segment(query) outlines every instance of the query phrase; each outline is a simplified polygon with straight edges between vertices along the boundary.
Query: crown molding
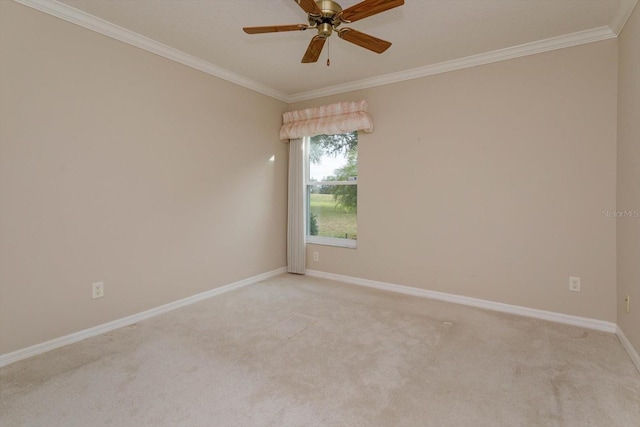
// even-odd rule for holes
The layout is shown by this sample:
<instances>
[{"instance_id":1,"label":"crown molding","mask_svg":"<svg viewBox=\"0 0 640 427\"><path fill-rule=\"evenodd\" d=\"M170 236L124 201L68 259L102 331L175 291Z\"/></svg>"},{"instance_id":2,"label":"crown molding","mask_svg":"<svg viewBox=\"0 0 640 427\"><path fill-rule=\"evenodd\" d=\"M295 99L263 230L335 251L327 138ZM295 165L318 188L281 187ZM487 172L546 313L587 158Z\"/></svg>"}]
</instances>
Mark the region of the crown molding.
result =
<instances>
[{"instance_id":1,"label":"crown molding","mask_svg":"<svg viewBox=\"0 0 640 427\"><path fill-rule=\"evenodd\" d=\"M96 32L150 52L219 78L284 102L290 102L285 93L217 66L176 49L163 44L144 36L99 18L60 2L53 0L13 0L19 3L50 15L75 24Z\"/></svg>"},{"instance_id":2,"label":"crown molding","mask_svg":"<svg viewBox=\"0 0 640 427\"><path fill-rule=\"evenodd\" d=\"M618 9L617 13L613 20L611 24L611 29L616 35L616 36L620 34L629 18L633 12L638 3L638 0L628 0L621 3L621 5Z\"/></svg>"},{"instance_id":3,"label":"crown molding","mask_svg":"<svg viewBox=\"0 0 640 427\"><path fill-rule=\"evenodd\" d=\"M637 3L637 0L625 2L613 24L613 29L606 26L533 42L449 61L366 79L294 94L288 94L215 65L94 16L55 0L14 0L16 2L150 52L246 88L290 104L297 102L400 82L530 55L583 44L615 38L622 29Z\"/></svg>"},{"instance_id":4,"label":"crown molding","mask_svg":"<svg viewBox=\"0 0 640 427\"><path fill-rule=\"evenodd\" d=\"M493 51L449 61L357 81L295 94L289 96L289 102L296 102L358 90L370 88L424 77L506 60L564 48L613 38L617 36L608 26L596 28L556 37Z\"/></svg>"}]
</instances>

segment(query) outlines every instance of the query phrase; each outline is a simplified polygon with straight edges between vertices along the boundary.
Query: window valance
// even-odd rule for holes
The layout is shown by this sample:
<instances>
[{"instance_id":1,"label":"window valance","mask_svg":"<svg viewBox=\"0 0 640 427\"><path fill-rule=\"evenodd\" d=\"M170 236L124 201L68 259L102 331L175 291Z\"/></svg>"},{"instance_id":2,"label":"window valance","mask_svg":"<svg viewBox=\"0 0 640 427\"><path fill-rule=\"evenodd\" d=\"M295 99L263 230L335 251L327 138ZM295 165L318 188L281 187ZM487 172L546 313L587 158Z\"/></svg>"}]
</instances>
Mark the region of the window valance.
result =
<instances>
[{"instance_id":1,"label":"window valance","mask_svg":"<svg viewBox=\"0 0 640 427\"><path fill-rule=\"evenodd\" d=\"M280 131L280 140L285 141L293 139L324 134L332 135L356 131L373 132L373 122L371 116L366 112L367 108L367 102L364 100L356 102L344 102L318 107L283 113L283 124Z\"/></svg>"}]
</instances>

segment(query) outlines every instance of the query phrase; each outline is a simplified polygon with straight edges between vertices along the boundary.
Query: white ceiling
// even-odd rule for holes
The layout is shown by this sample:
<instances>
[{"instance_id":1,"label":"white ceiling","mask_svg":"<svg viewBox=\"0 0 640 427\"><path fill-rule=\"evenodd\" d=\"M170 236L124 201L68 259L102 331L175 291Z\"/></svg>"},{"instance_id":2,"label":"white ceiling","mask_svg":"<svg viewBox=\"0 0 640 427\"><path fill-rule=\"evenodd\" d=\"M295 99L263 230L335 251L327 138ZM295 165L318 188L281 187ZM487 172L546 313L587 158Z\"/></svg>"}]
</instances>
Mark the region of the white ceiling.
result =
<instances>
[{"instance_id":1,"label":"white ceiling","mask_svg":"<svg viewBox=\"0 0 640 427\"><path fill-rule=\"evenodd\" d=\"M319 61L312 64L300 64L301 59L314 32L310 31L250 35L243 33L242 26L306 23L306 14L293 0L61 0L64 5L52 0L17 0L34 7L34 3L44 4L68 10L58 16L71 13L76 21L85 21L93 15L132 32L194 57L201 64L210 64L216 74L285 100L304 99L312 94L333 93L355 88L366 79L373 85L392 75L397 80L429 74L443 64L469 64L469 58L478 55L485 59L519 52L530 53L557 47L613 37L618 34L638 0L405 0L405 5L348 25L353 28L392 42L392 47L381 56L340 39L334 34L330 39L331 67L326 66L327 43ZM361 0L338 0L344 9ZM66 5L87 13L80 14ZM98 27L111 24L101 23Z\"/></svg>"}]
</instances>

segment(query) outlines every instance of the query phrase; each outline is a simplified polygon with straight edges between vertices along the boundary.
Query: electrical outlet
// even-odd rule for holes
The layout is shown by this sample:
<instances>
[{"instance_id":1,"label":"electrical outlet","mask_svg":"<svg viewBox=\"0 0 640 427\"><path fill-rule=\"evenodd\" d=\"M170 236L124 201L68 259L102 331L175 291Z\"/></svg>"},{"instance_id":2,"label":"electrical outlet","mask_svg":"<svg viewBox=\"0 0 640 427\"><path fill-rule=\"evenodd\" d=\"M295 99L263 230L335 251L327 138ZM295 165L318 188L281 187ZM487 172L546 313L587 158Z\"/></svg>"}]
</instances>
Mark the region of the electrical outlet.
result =
<instances>
[{"instance_id":1,"label":"electrical outlet","mask_svg":"<svg viewBox=\"0 0 640 427\"><path fill-rule=\"evenodd\" d=\"M314 251L313 254L313 261L318 262L319 260L319 255L317 251Z\"/></svg>"},{"instance_id":2,"label":"electrical outlet","mask_svg":"<svg viewBox=\"0 0 640 427\"><path fill-rule=\"evenodd\" d=\"M579 292L581 291L581 281L580 277L576 277L572 276L570 277L569 278L569 289L570 291Z\"/></svg>"},{"instance_id":3,"label":"electrical outlet","mask_svg":"<svg viewBox=\"0 0 640 427\"><path fill-rule=\"evenodd\" d=\"M626 312L629 313L630 311L630 296L628 295L626 295L624 300L626 304Z\"/></svg>"},{"instance_id":4,"label":"electrical outlet","mask_svg":"<svg viewBox=\"0 0 640 427\"><path fill-rule=\"evenodd\" d=\"M104 282L97 282L92 284L92 297L93 299L100 298L104 296Z\"/></svg>"}]
</instances>

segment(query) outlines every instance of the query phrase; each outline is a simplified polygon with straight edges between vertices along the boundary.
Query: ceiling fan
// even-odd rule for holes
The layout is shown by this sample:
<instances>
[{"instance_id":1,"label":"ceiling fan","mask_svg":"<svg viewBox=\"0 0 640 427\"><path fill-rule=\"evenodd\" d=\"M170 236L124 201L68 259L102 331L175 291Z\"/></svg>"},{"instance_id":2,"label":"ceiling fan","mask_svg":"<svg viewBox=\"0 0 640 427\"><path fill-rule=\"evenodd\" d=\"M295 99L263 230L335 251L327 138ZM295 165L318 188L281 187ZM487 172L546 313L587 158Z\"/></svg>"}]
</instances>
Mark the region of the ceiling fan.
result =
<instances>
[{"instance_id":1,"label":"ceiling fan","mask_svg":"<svg viewBox=\"0 0 640 427\"><path fill-rule=\"evenodd\" d=\"M302 59L301 63L312 63L317 61L327 38L335 31L340 38L377 53L382 53L390 47L391 43L350 28L337 28L343 23L351 23L402 5L404 4L404 0L365 0L343 10L339 4L331 0L293 0L307 13L309 24L279 25L254 27L243 27L244 31L249 34L292 31L303 31L309 29L317 29L317 34L312 39Z\"/></svg>"}]
</instances>

